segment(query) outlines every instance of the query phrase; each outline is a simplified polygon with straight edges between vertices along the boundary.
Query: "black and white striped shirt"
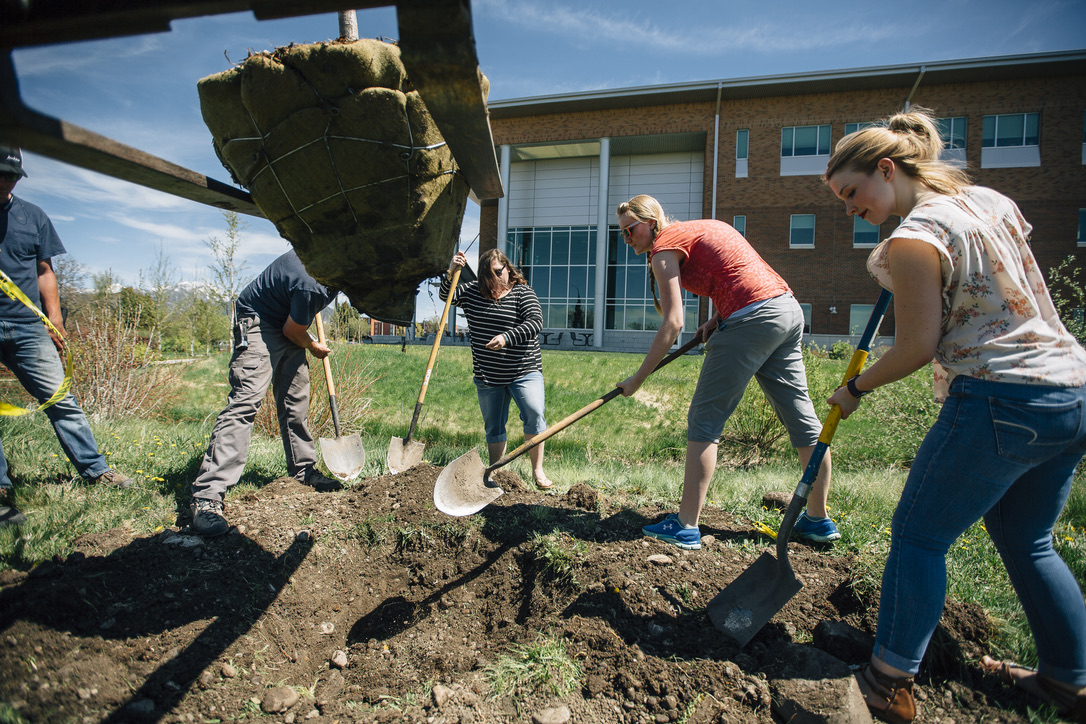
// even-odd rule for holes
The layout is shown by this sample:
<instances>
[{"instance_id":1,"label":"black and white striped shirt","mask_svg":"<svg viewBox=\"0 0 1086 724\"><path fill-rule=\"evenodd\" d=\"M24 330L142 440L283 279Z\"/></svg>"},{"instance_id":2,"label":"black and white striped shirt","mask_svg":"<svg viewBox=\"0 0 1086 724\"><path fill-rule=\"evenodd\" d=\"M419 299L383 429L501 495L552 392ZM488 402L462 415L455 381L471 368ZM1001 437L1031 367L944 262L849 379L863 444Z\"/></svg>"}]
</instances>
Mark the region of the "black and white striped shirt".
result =
<instances>
[{"instance_id":1,"label":"black and white striped shirt","mask_svg":"<svg viewBox=\"0 0 1086 724\"><path fill-rule=\"evenodd\" d=\"M538 335L543 325L541 307L534 291L527 284L517 284L502 298L494 300L484 297L478 281L458 285L451 302L463 310L468 320L475 377L488 386L506 385L532 371L543 371ZM500 350L487 349L486 344L499 333L505 334L506 346ZM439 296L443 302L447 299L452 281L447 274L442 277Z\"/></svg>"}]
</instances>

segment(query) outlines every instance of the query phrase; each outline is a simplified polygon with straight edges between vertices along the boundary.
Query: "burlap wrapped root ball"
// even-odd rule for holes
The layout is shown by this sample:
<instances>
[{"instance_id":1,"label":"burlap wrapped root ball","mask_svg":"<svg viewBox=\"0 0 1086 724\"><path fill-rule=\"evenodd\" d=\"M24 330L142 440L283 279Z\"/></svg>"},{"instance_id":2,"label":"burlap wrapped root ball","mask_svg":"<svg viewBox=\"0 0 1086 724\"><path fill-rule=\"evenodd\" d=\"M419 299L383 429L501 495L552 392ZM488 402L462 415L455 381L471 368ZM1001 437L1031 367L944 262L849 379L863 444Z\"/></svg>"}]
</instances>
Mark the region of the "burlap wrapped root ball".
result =
<instances>
[{"instance_id":1,"label":"burlap wrapped root ball","mask_svg":"<svg viewBox=\"0 0 1086 724\"><path fill-rule=\"evenodd\" d=\"M291 46L249 56L241 65L197 82L203 117L213 136L215 150L235 181L249 190L256 205L294 247L310 274L326 285L343 291L356 308L376 319L401 324L411 323L418 283L445 270L455 250L468 191L449 150L418 93L412 89L396 46L373 39Z\"/></svg>"}]
</instances>

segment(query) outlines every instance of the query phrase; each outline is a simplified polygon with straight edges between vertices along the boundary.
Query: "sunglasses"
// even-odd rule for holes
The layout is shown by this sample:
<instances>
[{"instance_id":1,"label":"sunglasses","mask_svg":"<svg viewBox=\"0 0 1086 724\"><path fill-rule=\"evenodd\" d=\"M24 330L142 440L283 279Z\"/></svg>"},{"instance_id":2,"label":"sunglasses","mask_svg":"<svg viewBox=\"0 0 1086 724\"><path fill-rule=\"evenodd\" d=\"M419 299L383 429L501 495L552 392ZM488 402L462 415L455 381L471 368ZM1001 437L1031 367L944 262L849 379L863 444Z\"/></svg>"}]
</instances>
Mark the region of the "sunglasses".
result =
<instances>
[{"instance_id":1,"label":"sunglasses","mask_svg":"<svg viewBox=\"0 0 1086 724\"><path fill-rule=\"evenodd\" d=\"M643 223L647 220L640 220L631 224L626 227L621 229L622 234L627 238L632 238L632 229L639 224Z\"/></svg>"},{"instance_id":2,"label":"sunglasses","mask_svg":"<svg viewBox=\"0 0 1086 724\"><path fill-rule=\"evenodd\" d=\"M16 182L21 178L21 174L16 173L12 172L0 172L0 180L7 182Z\"/></svg>"},{"instance_id":3,"label":"sunglasses","mask_svg":"<svg viewBox=\"0 0 1086 724\"><path fill-rule=\"evenodd\" d=\"M499 268L495 270L495 269L491 268L491 271L494 276L497 277L501 276L507 269L507 265Z\"/></svg>"}]
</instances>

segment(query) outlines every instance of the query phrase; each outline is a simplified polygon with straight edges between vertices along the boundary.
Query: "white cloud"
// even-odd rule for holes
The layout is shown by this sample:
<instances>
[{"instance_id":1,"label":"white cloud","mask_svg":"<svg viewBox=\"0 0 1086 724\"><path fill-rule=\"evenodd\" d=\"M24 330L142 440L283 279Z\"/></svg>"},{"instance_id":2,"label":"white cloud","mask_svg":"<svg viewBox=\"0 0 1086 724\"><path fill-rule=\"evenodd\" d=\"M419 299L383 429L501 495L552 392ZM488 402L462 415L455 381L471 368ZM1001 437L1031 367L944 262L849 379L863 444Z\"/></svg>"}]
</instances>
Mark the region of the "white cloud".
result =
<instances>
[{"instance_id":1,"label":"white cloud","mask_svg":"<svg viewBox=\"0 0 1086 724\"><path fill-rule=\"evenodd\" d=\"M100 66L118 62L133 63L135 59L154 54L162 44L159 35L143 35L129 38L124 42L90 41L43 46L20 49L13 53L13 60L19 77L32 77L57 73L83 74L94 71Z\"/></svg>"},{"instance_id":2,"label":"white cloud","mask_svg":"<svg viewBox=\"0 0 1086 724\"><path fill-rule=\"evenodd\" d=\"M649 15L633 13L626 5L608 6L607 10L534 0L477 0L473 6L477 13L534 32L559 36L571 44L593 47L599 45L602 29L606 29L606 36L628 49L645 49L686 55L709 56L740 52L768 53L784 51L792 52L839 46L843 39L863 38L865 43L874 42L894 36L900 29L896 27L840 18L820 10L815 22L795 22L795 17L788 23L761 21L750 25L734 21L724 26L708 22L695 26L668 26L666 12Z\"/></svg>"}]
</instances>

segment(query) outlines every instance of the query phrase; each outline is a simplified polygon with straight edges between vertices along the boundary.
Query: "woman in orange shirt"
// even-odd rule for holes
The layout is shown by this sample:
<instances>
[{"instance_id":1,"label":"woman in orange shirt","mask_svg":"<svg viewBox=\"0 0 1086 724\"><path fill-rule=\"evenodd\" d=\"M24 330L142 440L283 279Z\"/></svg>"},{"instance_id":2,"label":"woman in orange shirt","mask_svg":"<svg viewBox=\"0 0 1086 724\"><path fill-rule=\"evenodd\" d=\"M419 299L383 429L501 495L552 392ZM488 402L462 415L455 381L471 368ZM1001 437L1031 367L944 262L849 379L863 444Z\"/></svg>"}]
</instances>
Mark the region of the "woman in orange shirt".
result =
<instances>
[{"instance_id":1,"label":"woman in orange shirt","mask_svg":"<svg viewBox=\"0 0 1086 724\"><path fill-rule=\"evenodd\" d=\"M658 309L663 320L638 371L618 385L626 397L635 393L671 347L683 327L682 289L712 298L717 314L696 331L706 342L706 356L688 414L687 446L683 490L679 512L643 529L645 534L686 549L701 549L698 521L716 465L719 440L724 425L740 401L751 378L756 379L785 427L805 467L822 429L809 396L801 351L804 315L786 283L732 226L716 220L675 221L666 216L657 199L641 194L618 206L619 224L626 243L637 255L649 253L653 288L659 287ZM841 537L825 511L830 481L830 458L827 452L809 497L807 511L796 520L795 534L819 542L830 542Z\"/></svg>"}]
</instances>

